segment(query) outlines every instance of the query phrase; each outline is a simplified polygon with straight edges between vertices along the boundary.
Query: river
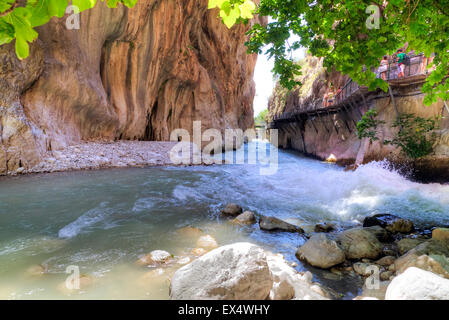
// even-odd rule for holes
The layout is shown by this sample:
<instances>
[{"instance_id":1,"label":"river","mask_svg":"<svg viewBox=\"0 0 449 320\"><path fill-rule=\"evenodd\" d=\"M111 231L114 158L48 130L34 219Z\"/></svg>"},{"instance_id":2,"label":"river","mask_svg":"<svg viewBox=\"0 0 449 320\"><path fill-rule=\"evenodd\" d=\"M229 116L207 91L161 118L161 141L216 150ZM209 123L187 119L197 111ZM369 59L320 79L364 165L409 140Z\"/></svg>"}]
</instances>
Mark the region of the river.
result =
<instances>
[{"instance_id":1,"label":"river","mask_svg":"<svg viewBox=\"0 0 449 320\"><path fill-rule=\"evenodd\" d=\"M316 280L335 289L348 299L357 295L361 279L339 279L334 275L316 270L302 264L293 256L297 248L306 240L298 234L262 232L257 225L240 227L220 218L220 209L230 201L261 214L274 216L299 225L310 233L317 222L330 221L342 227L358 225L367 216L376 213L392 213L411 220L418 226L449 225L449 185L435 184L422 184L410 181L380 163L372 163L362 166L356 172L346 172L338 166L306 158L293 152L279 151L279 169L275 175L260 175L260 165L251 164L186 167L163 167L116 169L7 177L0 178L0 299L168 299L168 279L176 268L168 268L162 273L134 265L140 255L157 249L166 250L176 256L187 256L195 246L195 239L178 234L177 229L187 226L194 226L215 237L219 245L243 241L256 243L274 252L282 253L288 261L298 263L297 270L312 270ZM89 275L94 283L86 289L71 295L61 288L68 275L65 270L69 266L79 266L81 274ZM40 276L30 275L29 267L44 265L48 272Z\"/></svg>"}]
</instances>

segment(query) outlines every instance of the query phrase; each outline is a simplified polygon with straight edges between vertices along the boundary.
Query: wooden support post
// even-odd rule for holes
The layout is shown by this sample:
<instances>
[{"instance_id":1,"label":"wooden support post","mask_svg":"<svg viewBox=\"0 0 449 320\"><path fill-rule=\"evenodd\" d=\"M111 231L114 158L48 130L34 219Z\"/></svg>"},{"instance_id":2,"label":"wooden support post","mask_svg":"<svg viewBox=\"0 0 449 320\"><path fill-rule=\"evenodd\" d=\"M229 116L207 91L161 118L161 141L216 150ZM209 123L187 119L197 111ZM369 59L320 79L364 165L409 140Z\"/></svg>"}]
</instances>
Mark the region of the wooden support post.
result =
<instances>
[{"instance_id":1,"label":"wooden support post","mask_svg":"<svg viewBox=\"0 0 449 320\"><path fill-rule=\"evenodd\" d=\"M356 122L353 118L352 116L351 118L350 112L346 106L345 103L343 106L347 114L351 119L355 126L356 127L357 127L357 123Z\"/></svg>"},{"instance_id":2,"label":"wooden support post","mask_svg":"<svg viewBox=\"0 0 449 320\"><path fill-rule=\"evenodd\" d=\"M306 143L305 145L305 140L302 128L303 125L300 121L299 131L300 133L303 146L303 153L306 154L307 154Z\"/></svg>"},{"instance_id":3,"label":"wooden support post","mask_svg":"<svg viewBox=\"0 0 449 320\"><path fill-rule=\"evenodd\" d=\"M357 107L357 106L353 100L351 96L350 103L353 107L353 109L355 109L360 116L361 117L363 117L362 113L360 111Z\"/></svg>"},{"instance_id":4,"label":"wooden support post","mask_svg":"<svg viewBox=\"0 0 449 320\"><path fill-rule=\"evenodd\" d=\"M325 123L323 119L321 118L319 113L317 113L318 116L321 122L325 128L328 133L330 132Z\"/></svg>"},{"instance_id":5,"label":"wooden support post","mask_svg":"<svg viewBox=\"0 0 449 320\"><path fill-rule=\"evenodd\" d=\"M399 117L399 112L396 105L394 95L392 91L392 89L390 85L388 87L389 89L388 90L390 95L391 101L395 110L396 116Z\"/></svg>"},{"instance_id":6,"label":"wooden support post","mask_svg":"<svg viewBox=\"0 0 449 320\"><path fill-rule=\"evenodd\" d=\"M318 134L318 131L313 121L313 117L311 118L310 118L312 125L314 128L317 134Z\"/></svg>"},{"instance_id":7,"label":"wooden support post","mask_svg":"<svg viewBox=\"0 0 449 320\"><path fill-rule=\"evenodd\" d=\"M327 113L329 117L330 118L333 125L335 129L337 134L339 134L338 128L335 123L335 122L332 118L328 110L327 109Z\"/></svg>"}]
</instances>

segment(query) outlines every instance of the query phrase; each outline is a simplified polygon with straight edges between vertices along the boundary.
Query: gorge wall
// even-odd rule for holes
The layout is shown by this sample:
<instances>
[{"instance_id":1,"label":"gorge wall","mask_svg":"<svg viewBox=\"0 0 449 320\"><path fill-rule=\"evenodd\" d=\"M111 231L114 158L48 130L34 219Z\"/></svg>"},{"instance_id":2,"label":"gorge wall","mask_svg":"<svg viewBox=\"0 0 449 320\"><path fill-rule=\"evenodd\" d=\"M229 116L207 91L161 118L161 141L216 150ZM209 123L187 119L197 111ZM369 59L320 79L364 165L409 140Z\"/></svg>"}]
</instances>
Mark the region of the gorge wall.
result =
<instances>
[{"instance_id":1,"label":"gorge wall","mask_svg":"<svg viewBox=\"0 0 449 320\"><path fill-rule=\"evenodd\" d=\"M39 39L32 44L30 57L20 62L16 57L12 45L0 46L0 175L21 167L27 169L39 163L44 154L81 141L100 140L169 140L171 131L179 127L192 132L193 121L201 119L203 128L215 128L223 131L227 128L249 128L253 123L252 103L255 93L255 85L252 78L257 56L247 55L245 46L247 26L239 25L228 30L217 17L218 12L207 9L207 0L140 0L132 10L120 5L118 9L110 9L101 1L93 9L80 13L80 30L67 30L66 18L54 19L48 24L39 28Z\"/></svg>"},{"instance_id":2,"label":"gorge wall","mask_svg":"<svg viewBox=\"0 0 449 320\"><path fill-rule=\"evenodd\" d=\"M281 148L290 148L325 161L333 154L340 165L364 164L373 161L380 161L387 160L396 168L411 174L414 178L424 181L449 181L449 112L441 101L426 107L423 102L424 94L420 93L421 83L416 85L393 89L397 111L401 113L409 113L424 118L431 118L438 115L442 116L439 126L433 154L415 161L411 161L401 152L400 148L383 144L382 140L394 138L398 130L391 127L396 118L396 110L388 94L381 95L367 105L357 105L357 109L343 110L336 114L325 115L320 118L316 117L313 122L311 120L278 125L279 133L279 144ZM278 87L270 100L269 112L271 116L299 108L305 112L311 103L323 97L331 84L336 88L344 86L348 78L335 72L326 72L322 67L322 62L315 58L307 57L307 66L312 69L305 73L306 90L302 88L288 94ZM371 142L367 139L360 140L357 136L356 124L369 108L376 108L378 112L378 119L386 122L378 128L379 141Z\"/></svg>"}]
</instances>

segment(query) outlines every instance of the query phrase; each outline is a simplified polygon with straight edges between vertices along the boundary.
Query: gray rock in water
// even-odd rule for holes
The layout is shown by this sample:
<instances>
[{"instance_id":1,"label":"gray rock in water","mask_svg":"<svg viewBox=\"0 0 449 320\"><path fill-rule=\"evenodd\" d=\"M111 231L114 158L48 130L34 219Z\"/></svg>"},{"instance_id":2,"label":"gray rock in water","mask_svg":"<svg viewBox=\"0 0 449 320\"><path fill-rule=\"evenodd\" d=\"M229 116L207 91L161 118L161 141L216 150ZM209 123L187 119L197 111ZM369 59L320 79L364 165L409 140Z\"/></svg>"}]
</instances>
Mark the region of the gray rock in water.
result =
<instances>
[{"instance_id":1,"label":"gray rock in water","mask_svg":"<svg viewBox=\"0 0 449 320\"><path fill-rule=\"evenodd\" d=\"M260 229L267 231L275 231L292 232L304 233L304 230L301 228L292 224L286 222L282 220L272 217L261 216L259 221L259 225Z\"/></svg>"},{"instance_id":2,"label":"gray rock in water","mask_svg":"<svg viewBox=\"0 0 449 320\"><path fill-rule=\"evenodd\" d=\"M410 233L414 231L414 224L410 221L391 214L378 214L371 217L365 218L363 225L363 227L379 226L393 233Z\"/></svg>"},{"instance_id":3,"label":"gray rock in water","mask_svg":"<svg viewBox=\"0 0 449 320\"><path fill-rule=\"evenodd\" d=\"M248 243L238 243L221 247L206 254L176 271L170 283L170 298L176 300L262 300L267 299L273 286L273 282L272 275L268 266L266 254L261 247Z\"/></svg>"},{"instance_id":4,"label":"gray rock in water","mask_svg":"<svg viewBox=\"0 0 449 320\"><path fill-rule=\"evenodd\" d=\"M402 274L394 278L387 289L385 300L449 300L449 280L443 278L431 272L422 270L414 267L410 267Z\"/></svg>"},{"instance_id":5,"label":"gray rock in water","mask_svg":"<svg viewBox=\"0 0 449 320\"><path fill-rule=\"evenodd\" d=\"M330 223L321 223L316 225L315 224L314 230L315 232L320 233L328 233L332 231L336 230L336 226Z\"/></svg>"},{"instance_id":6,"label":"gray rock in water","mask_svg":"<svg viewBox=\"0 0 449 320\"><path fill-rule=\"evenodd\" d=\"M426 241L422 239L420 239L404 238L397 242L397 246L400 254L402 255L406 253L422 243Z\"/></svg>"},{"instance_id":7,"label":"gray rock in water","mask_svg":"<svg viewBox=\"0 0 449 320\"><path fill-rule=\"evenodd\" d=\"M383 247L377 238L373 234L371 231L365 230L365 228L353 228L343 232L337 236L337 243L339 243L345 254L348 259L364 259L362 258L377 259L381 255Z\"/></svg>"},{"instance_id":8,"label":"gray rock in water","mask_svg":"<svg viewBox=\"0 0 449 320\"><path fill-rule=\"evenodd\" d=\"M245 211L245 212L236 217L234 220L231 220L235 223L242 224L251 224L256 223L256 217L254 213L250 211Z\"/></svg>"},{"instance_id":9,"label":"gray rock in water","mask_svg":"<svg viewBox=\"0 0 449 320\"><path fill-rule=\"evenodd\" d=\"M223 215L228 216L235 217L241 214L243 211L242 207L238 205L233 203L228 203L225 208L221 211Z\"/></svg>"},{"instance_id":10,"label":"gray rock in water","mask_svg":"<svg viewBox=\"0 0 449 320\"><path fill-rule=\"evenodd\" d=\"M374 226L370 227L365 227L362 229L371 233L381 242L390 242L394 240L390 233L386 230L379 226Z\"/></svg>"},{"instance_id":11,"label":"gray rock in water","mask_svg":"<svg viewBox=\"0 0 449 320\"><path fill-rule=\"evenodd\" d=\"M330 239L326 234L322 233L318 233L313 235L306 243L297 250L296 255L298 259L307 261L310 265L321 268L326 269L342 263L345 261L345 255L342 249L338 246L336 242Z\"/></svg>"}]
</instances>

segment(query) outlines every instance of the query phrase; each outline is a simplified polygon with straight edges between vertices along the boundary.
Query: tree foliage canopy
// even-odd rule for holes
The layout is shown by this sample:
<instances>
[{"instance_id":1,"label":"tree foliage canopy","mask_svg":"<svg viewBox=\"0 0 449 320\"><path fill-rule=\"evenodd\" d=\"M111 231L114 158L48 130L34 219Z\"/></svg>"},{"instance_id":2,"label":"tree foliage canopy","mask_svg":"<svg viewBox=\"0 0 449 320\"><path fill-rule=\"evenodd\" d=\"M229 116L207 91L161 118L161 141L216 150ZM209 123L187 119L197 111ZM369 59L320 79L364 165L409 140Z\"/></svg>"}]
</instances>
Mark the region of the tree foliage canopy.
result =
<instances>
[{"instance_id":1,"label":"tree foliage canopy","mask_svg":"<svg viewBox=\"0 0 449 320\"><path fill-rule=\"evenodd\" d=\"M38 34L35 28L45 24L53 17L63 17L69 4L67 0L0 0L0 45L8 43L15 39L15 47L16 53L19 59L23 59L29 56L29 44L37 38ZM98 0L72 0L72 5L77 8L74 12L80 12L94 7ZM138 0L101 0L106 2L109 7L114 8L120 3L128 7L133 7Z\"/></svg>"},{"instance_id":2,"label":"tree foliage canopy","mask_svg":"<svg viewBox=\"0 0 449 320\"><path fill-rule=\"evenodd\" d=\"M272 17L272 21L266 25L254 24L249 32L250 39L247 43L249 53L265 53L274 59L274 71L279 77L281 85L289 89L301 84L294 78L301 73L301 67L293 62L292 51L305 46L315 57L324 57L324 64L350 76L361 85L368 85L371 90L378 87L386 89L387 85L383 80L376 78L370 68L378 68L382 55L390 55L406 43L417 52L422 52L427 56L435 54L434 64L437 68L431 73L422 89L427 93L425 101L428 105L439 98L449 100L449 83L447 79L449 71L449 0L261 0L257 7L253 0L208 0L210 9L219 7L219 16L230 29L236 23L246 22L256 14ZM63 17L69 4L67 0L0 0L0 45L11 42L15 39L16 54L21 60L29 55L29 44L39 36L35 28L46 23L53 17ZM72 0L72 5L76 6L80 12L93 7L98 0ZM138 0L101 0L106 2L109 7L114 8L120 3L128 7L133 7ZM373 3L379 14L377 20ZM375 28L372 22L378 22Z\"/></svg>"},{"instance_id":3,"label":"tree foliage canopy","mask_svg":"<svg viewBox=\"0 0 449 320\"><path fill-rule=\"evenodd\" d=\"M430 104L440 98L447 101L449 97L449 84L446 80L449 70L449 0L332 0L261 0L254 12L260 15L272 17L272 21L266 25L256 24L249 30L250 39L247 44L250 53L261 53L266 45L265 53L274 58L274 72L279 75L281 85L289 89L301 84L294 80L294 76L301 72L300 66L292 62L291 52L301 47L306 47L313 56L324 57L324 65L348 75L361 85L367 85L371 90L379 87L386 90L388 85L382 80L377 78L370 70L379 66L381 56L391 55L399 48L408 42L408 48L427 55L435 54L434 64L436 68L428 78L422 89L426 94L425 103ZM234 8L250 0L209 0L210 7L218 6L222 17L227 15L229 6Z\"/></svg>"}]
</instances>

